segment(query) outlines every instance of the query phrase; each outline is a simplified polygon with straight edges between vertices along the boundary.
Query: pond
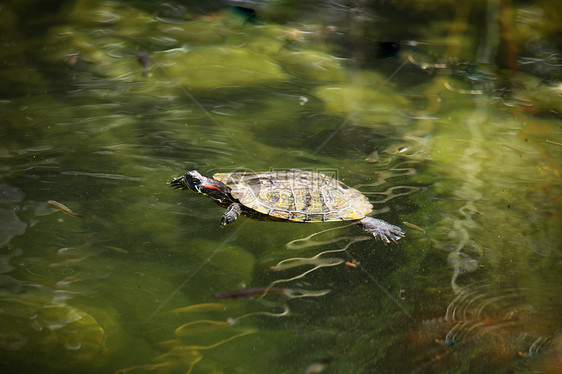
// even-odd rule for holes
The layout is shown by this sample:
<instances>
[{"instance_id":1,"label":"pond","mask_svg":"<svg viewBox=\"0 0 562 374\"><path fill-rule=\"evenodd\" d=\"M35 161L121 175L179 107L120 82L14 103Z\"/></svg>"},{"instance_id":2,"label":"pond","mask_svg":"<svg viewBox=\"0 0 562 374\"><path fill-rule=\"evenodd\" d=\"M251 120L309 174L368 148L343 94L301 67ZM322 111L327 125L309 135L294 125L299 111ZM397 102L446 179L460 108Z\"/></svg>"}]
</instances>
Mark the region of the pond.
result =
<instances>
[{"instance_id":1,"label":"pond","mask_svg":"<svg viewBox=\"0 0 562 374\"><path fill-rule=\"evenodd\" d=\"M63 2L7 1L0 8L1 69L0 112L0 368L3 373L464 373L558 372L561 368L562 324L562 216L561 212L562 108L560 13L554 2L469 1L458 4L448 1L285 1L149 2L75 0ZM291 169L320 172L362 192L374 207L371 215L400 227L406 235L387 244L366 233L354 221L305 223L242 218L223 228L219 224L225 209L192 191L171 189L171 181L194 169L209 178L216 173L281 171Z\"/></svg>"}]
</instances>

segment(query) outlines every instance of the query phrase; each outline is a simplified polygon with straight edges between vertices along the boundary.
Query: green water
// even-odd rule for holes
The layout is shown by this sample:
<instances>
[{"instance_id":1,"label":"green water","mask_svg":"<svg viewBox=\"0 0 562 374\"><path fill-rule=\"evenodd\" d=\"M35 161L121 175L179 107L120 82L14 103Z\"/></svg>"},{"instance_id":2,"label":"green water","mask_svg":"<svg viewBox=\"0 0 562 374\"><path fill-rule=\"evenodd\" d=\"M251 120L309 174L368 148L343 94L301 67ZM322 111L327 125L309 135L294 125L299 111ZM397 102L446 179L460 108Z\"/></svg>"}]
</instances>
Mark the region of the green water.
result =
<instances>
[{"instance_id":1,"label":"green water","mask_svg":"<svg viewBox=\"0 0 562 374\"><path fill-rule=\"evenodd\" d=\"M65 2L7 1L0 6L0 193L0 366L2 373L236 373L469 373L556 372L561 366L561 164L562 154L560 13L554 2L469 1L457 6L448 1L344 2L166 3L82 0ZM174 191L167 183L193 168L206 175L235 170L263 171L292 168L323 171L362 191L374 204L374 215L403 228L407 235L396 244L377 243L356 225L267 222L242 219L223 229L218 226L224 209L190 191ZM266 286L288 290L259 298L230 300L212 299L215 292ZM58 201L83 218L73 217L51 207L48 200ZM231 5L255 7L257 17L232 9ZM137 60L139 54L150 56L145 70Z\"/></svg>"}]
</instances>

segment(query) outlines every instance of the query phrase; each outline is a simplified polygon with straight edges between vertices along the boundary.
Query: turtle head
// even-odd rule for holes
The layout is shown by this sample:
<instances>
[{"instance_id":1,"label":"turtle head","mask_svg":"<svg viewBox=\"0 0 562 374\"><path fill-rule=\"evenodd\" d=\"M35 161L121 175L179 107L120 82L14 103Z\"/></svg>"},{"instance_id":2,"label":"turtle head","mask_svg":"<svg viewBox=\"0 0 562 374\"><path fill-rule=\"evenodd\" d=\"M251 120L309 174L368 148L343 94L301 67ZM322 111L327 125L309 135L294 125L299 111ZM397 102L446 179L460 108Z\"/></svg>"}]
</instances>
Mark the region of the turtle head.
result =
<instances>
[{"instance_id":1,"label":"turtle head","mask_svg":"<svg viewBox=\"0 0 562 374\"><path fill-rule=\"evenodd\" d=\"M171 186L177 189L189 189L195 192L202 194L211 198L222 202L230 200L230 188L223 183L217 180L203 176L198 171L194 170L188 172L183 176L175 179L171 182Z\"/></svg>"}]
</instances>

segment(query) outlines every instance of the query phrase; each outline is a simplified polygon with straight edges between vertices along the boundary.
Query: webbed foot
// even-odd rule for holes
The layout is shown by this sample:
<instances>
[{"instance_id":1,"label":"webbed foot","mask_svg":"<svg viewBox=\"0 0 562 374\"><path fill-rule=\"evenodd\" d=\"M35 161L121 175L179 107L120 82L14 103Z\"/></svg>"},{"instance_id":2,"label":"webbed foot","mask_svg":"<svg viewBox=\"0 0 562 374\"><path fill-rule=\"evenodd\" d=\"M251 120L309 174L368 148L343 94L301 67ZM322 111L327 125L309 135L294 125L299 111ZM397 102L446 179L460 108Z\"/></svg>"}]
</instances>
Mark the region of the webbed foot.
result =
<instances>
[{"instance_id":1,"label":"webbed foot","mask_svg":"<svg viewBox=\"0 0 562 374\"><path fill-rule=\"evenodd\" d=\"M233 203L227 207L226 211L223 216L220 223L221 227L223 227L233 222L237 219L241 212L241 208L239 203Z\"/></svg>"},{"instance_id":2,"label":"webbed foot","mask_svg":"<svg viewBox=\"0 0 562 374\"><path fill-rule=\"evenodd\" d=\"M375 239L379 239L385 243L390 243L390 241L397 242L402 236L403 238L405 234L401 228L397 226L390 224L383 220L378 219L371 217L365 217L360 221L364 230L369 233L373 235Z\"/></svg>"}]
</instances>

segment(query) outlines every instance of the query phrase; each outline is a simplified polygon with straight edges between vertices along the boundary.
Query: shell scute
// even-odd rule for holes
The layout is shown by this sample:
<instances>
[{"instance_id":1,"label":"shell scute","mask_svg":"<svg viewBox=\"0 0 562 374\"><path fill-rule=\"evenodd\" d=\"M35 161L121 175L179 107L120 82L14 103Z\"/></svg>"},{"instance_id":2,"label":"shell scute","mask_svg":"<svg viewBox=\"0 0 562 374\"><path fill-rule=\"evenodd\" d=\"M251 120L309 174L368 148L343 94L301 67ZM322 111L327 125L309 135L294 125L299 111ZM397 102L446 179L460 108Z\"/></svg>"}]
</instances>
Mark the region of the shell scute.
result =
<instances>
[{"instance_id":1,"label":"shell scute","mask_svg":"<svg viewBox=\"0 0 562 374\"><path fill-rule=\"evenodd\" d=\"M372 206L364 195L356 189L349 187L335 179L321 173L301 170L286 170L260 173L245 172L241 173L217 173L213 177L230 187L232 196L248 208L263 214L282 219L300 222L323 222L362 219L372 211Z\"/></svg>"}]
</instances>

